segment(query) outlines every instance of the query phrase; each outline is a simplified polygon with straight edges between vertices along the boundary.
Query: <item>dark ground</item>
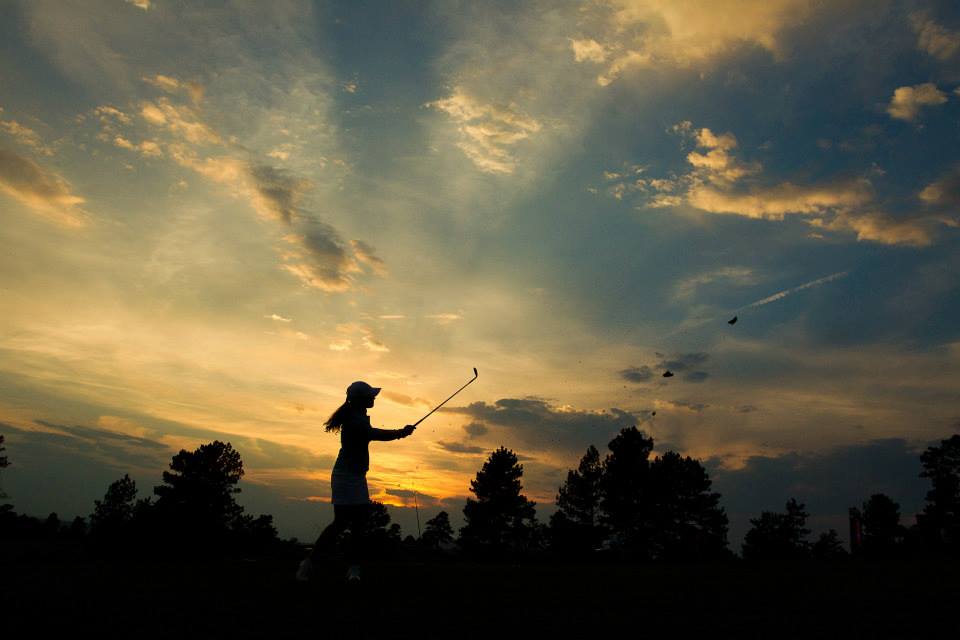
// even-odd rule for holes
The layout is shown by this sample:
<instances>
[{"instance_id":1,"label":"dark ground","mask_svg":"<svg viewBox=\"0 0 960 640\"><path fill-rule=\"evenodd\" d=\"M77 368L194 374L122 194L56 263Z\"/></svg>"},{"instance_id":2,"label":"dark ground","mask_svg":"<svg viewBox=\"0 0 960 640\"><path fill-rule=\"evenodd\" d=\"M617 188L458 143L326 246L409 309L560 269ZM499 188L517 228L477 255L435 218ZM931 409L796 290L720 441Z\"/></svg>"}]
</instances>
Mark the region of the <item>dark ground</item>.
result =
<instances>
[{"instance_id":1,"label":"dark ground","mask_svg":"<svg viewBox=\"0 0 960 640\"><path fill-rule=\"evenodd\" d=\"M957 637L960 603L960 572L956 563L900 563L884 566L848 562L832 565L809 563L785 567L753 567L738 562L714 565L624 565L610 561L593 565L537 562L491 565L445 559L371 562L365 569L362 587L348 588L341 580L340 567L330 567L317 583L303 584L293 581L299 551L280 556L210 563L179 561L104 561L72 544L30 546L4 541L0 561L0 635L5 638L47 637L53 635L140 638L226 637L235 638L362 638L647 637L668 634L672 637L806 638Z\"/></svg>"}]
</instances>

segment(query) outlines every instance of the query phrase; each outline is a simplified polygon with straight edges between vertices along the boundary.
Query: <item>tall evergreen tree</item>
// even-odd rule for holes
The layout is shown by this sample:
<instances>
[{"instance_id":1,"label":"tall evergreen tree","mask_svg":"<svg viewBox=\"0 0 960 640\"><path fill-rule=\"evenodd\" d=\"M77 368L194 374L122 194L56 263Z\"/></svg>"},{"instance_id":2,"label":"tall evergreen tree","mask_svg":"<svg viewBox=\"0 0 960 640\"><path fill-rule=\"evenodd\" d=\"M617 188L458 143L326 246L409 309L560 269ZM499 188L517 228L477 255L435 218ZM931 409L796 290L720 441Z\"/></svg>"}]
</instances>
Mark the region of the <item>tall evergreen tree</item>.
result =
<instances>
[{"instance_id":1,"label":"tall evergreen tree","mask_svg":"<svg viewBox=\"0 0 960 640\"><path fill-rule=\"evenodd\" d=\"M452 543L454 534L449 518L449 514L445 511L440 511L437 515L426 522L424 530L421 537L421 541L425 546L435 549L439 548L443 545Z\"/></svg>"},{"instance_id":2,"label":"tall evergreen tree","mask_svg":"<svg viewBox=\"0 0 960 640\"><path fill-rule=\"evenodd\" d=\"M611 453L606 456L601 484L601 521L610 531L612 536L620 546L649 555L653 523L651 517L651 497L649 456L653 448L654 441L634 426L621 431L608 445Z\"/></svg>"},{"instance_id":3,"label":"tall evergreen tree","mask_svg":"<svg viewBox=\"0 0 960 640\"><path fill-rule=\"evenodd\" d=\"M228 443L215 441L201 446L193 452L182 450L172 459L169 472L165 470L162 475L164 484L154 488L154 493L159 497L155 504L162 522L173 529L170 533L186 534L193 538L222 537L244 510L236 503L234 495L241 490L236 486L244 472L240 454Z\"/></svg>"},{"instance_id":4,"label":"tall evergreen tree","mask_svg":"<svg viewBox=\"0 0 960 640\"><path fill-rule=\"evenodd\" d=\"M103 499L94 501L94 512L90 515L91 531L92 535L102 538L113 538L122 534L128 529L133 517L136 503L137 489L135 482L126 473L122 478L110 484Z\"/></svg>"},{"instance_id":5,"label":"tall evergreen tree","mask_svg":"<svg viewBox=\"0 0 960 640\"><path fill-rule=\"evenodd\" d=\"M931 480L932 486L926 497L927 502L917 524L925 544L934 548L951 547L960 549L960 434L955 434L948 439L942 440L939 446L931 446L920 457L924 469L920 476Z\"/></svg>"},{"instance_id":6,"label":"tall evergreen tree","mask_svg":"<svg viewBox=\"0 0 960 640\"><path fill-rule=\"evenodd\" d=\"M591 445L581 459L577 470L569 470L565 484L559 488L556 499L557 511L550 518L550 535L553 546L561 549L586 551L596 548L605 535L599 521L603 466L597 449Z\"/></svg>"},{"instance_id":7,"label":"tall evergreen tree","mask_svg":"<svg viewBox=\"0 0 960 640\"><path fill-rule=\"evenodd\" d=\"M717 557L726 552L728 520L723 508L719 506L720 494L710 491L712 483L706 471L698 461L689 457L682 457L676 452L668 452L662 456L654 459L649 470L652 531L650 538L652 555L659 558L695 559Z\"/></svg>"},{"instance_id":8,"label":"tall evergreen tree","mask_svg":"<svg viewBox=\"0 0 960 640\"><path fill-rule=\"evenodd\" d=\"M900 509L898 504L885 494L875 494L863 505L862 518L862 542L864 552L876 556L885 556L895 552L898 545L902 542L904 530L900 523Z\"/></svg>"},{"instance_id":9,"label":"tall evergreen tree","mask_svg":"<svg viewBox=\"0 0 960 640\"><path fill-rule=\"evenodd\" d=\"M9 462L8 457L4 455L0 455L0 470L9 466ZM3 445L5 440L4 436L0 434L0 454L2 454L6 449ZM5 498L7 497L3 490L2 486L0 486L0 498Z\"/></svg>"},{"instance_id":10,"label":"tall evergreen tree","mask_svg":"<svg viewBox=\"0 0 960 640\"><path fill-rule=\"evenodd\" d=\"M817 540L811 547L811 553L814 559L825 561L834 561L842 558L848 555L842 544L837 531L831 528L827 532L821 533Z\"/></svg>"},{"instance_id":11,"label":"tall evergreen tree","mask_svg":"<svg viewBox=\"0 0 960 640\"><path fill-rule=\"evenodd\" d=\"M489 456L470 484L470 489L476 499L468 498L464 508L465 524L460 531L460 541L467 548L499 551L529 547L536 534L535 503L529 500L521 493L523 468L513 451L500 447Z\"/></svg>"},{"instance_id":12,"label":"tall evergreen tree","mask_svg":"<svg viewBox=\"0 0 960 640\"><path fill-rule=\"evenodd\" d=\"M804 525L809 514L805 512L805 506L792 498L787 502L785 513L763 511L759 519L751 519L752 528L746 534L742 548L743 559L764 561L777 560L796 560L808 556L810 546L806 539L810 532Z\"/></svg>"}]
</instances>

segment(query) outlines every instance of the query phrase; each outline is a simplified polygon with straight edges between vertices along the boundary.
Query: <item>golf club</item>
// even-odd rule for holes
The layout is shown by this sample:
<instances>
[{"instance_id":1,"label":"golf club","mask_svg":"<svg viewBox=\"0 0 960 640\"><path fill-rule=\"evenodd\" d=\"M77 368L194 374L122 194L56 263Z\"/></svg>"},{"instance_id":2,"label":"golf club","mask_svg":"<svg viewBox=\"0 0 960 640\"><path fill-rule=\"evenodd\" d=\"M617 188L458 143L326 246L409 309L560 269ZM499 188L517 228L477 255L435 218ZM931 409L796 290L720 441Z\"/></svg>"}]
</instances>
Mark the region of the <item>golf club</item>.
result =
<instances>
[{"instance_id":1,"label":"golf club","mask_svg":"<svg viewBox=\"0 0 960 640\"><path fill-rule=\"evenodd\" d=\"M473 367L474 377L452 394L428 413L411 426L415 427L428 417L447 402L459 393L470 384L477 379L478 375L477 369Z\"/></svg>"}]
</instances>

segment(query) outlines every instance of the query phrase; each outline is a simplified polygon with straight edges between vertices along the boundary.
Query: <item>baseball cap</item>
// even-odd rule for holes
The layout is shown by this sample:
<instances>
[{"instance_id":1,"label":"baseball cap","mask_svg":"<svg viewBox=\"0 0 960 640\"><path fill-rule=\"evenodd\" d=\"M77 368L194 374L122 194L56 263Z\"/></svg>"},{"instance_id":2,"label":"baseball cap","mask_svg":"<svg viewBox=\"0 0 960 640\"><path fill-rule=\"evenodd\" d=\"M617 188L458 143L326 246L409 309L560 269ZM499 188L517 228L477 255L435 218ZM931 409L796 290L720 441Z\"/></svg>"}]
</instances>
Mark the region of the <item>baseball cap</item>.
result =
<instances>
[{"instance_id":1,"label":"baseball cap","mask_svg":"<svg viewBox=\"0 0 960 640\"><path fill-rule=\"evenodd\" d=\"M374 387L363 381L355 381L348 386L346 393L348 398L369 397L375 397L380 392L381 388Z\"/></svg>"}]
</instances>

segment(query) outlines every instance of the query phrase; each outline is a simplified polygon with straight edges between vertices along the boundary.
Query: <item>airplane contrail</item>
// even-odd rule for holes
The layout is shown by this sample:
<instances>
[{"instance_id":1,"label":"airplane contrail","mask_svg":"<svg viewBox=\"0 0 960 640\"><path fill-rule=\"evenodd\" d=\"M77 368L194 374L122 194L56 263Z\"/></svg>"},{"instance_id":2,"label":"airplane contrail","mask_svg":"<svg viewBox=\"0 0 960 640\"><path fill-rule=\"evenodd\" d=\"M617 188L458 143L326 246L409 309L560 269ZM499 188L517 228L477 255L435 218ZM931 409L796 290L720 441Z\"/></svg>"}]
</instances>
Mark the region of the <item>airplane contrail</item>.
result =
<instances>
[{"instance_id":1,"label":"airplane contrail","mask_svg":"<svg viewBox=\"0 0 960 640\"><path fill-rule=\"evenodd\" d=\"M799 291L821 285L844 277L848 275L849 271L842 271L806 283L795 287L778 292L762 299L739 308L744 309L759 307L781 299Z\"/></svg>"}]
</instances>

